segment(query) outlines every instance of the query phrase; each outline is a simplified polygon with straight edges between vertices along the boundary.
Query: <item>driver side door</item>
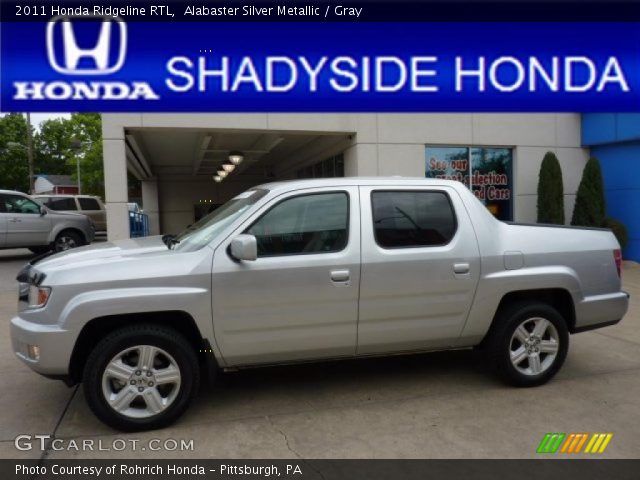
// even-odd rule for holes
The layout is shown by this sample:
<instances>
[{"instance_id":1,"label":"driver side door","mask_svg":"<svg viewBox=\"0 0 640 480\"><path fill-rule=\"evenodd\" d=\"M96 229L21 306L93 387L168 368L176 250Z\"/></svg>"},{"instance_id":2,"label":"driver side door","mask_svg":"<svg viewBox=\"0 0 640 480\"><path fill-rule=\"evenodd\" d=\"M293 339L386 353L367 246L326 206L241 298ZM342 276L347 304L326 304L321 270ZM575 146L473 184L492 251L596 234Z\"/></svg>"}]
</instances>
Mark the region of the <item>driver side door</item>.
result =
<instances>
[{"instance_id":1,"label":"driver side door","mask_svg":"<svg viewBox=\"0 0 640 480\"><path fill-rule=\"evenodd\" d=\"M349 356L355 355L358 311L358 293L360 278L360 236L359 195L357 187L302 189L284 194L267 203L217 248L214 256L212 290L213 316L215 336L222 355L229 365L255 364ZM258 245L258 258L254 261L237 261L230 256L228 247L233 237L243 233L255 235Z\"/></svg>"},{"instance_id":2,"label":"driver side door","mask_svg":"<svg viewBox=\"0 0 640 480\"><path fill-rule=\"evenodd\" d=\"M43 246L47 244L51 227L51 222L47 215L41 215L39 205L28 197L14 194L1 194L0 201L3 203L2 214L6 219L6 247L37 246Z\"/></svg>"}]
</instances>

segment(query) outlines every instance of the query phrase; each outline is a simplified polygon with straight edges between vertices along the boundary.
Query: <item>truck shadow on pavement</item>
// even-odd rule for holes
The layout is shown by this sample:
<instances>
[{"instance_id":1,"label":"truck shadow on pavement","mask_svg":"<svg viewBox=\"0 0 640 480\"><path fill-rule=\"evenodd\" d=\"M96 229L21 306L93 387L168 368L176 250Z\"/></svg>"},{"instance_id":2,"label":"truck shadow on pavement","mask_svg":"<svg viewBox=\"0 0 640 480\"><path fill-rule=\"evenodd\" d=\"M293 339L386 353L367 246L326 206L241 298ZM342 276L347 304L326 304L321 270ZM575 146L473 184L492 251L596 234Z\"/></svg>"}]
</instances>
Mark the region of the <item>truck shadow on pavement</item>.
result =
<instances>
[{"instance_id":1,"label":"truck shadow on pavement","mask_svg":"<svg viewBox=\"0 0 640 480\"><path fill-rule=\"evenodd\" d=\"M375 358L353 359L316 363L262 367L219 374L214 385L204 387L185 416L178 424L188 424L196 420L231 420L253 415L267 415L296 412L398 400L441 394L452 394L464 390L488 388L500 388L502 384L493 376L479 352L470 350L458 350Z\"/></svg>"}]
</instances>

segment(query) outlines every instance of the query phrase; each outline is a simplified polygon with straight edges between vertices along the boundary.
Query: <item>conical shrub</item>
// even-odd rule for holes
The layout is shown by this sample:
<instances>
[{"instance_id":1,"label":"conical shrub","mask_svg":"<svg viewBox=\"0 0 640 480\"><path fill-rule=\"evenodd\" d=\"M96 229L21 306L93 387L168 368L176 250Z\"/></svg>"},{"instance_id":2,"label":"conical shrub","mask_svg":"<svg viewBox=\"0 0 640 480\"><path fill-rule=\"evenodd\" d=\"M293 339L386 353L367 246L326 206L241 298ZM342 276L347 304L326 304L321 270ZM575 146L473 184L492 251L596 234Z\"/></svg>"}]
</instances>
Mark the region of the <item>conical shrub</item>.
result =
<instances>
[{"instance_id":1,"label":"conical shrub","mask_svg":"<svg viewBox=\"0 0 640 480\"><path fill-rule=\"evenodd\" d=\"M539 174L539 179L537 193L537 223L558 224L565 224L562 172L558 159L553 152L547 152L542 162Z\"/></svg>"},{"instance_id":2,"label":"conical shrub","mask_svg":"<svg viewBox=\"0 0 640 480\"><path fill-rule=\"evenodd\" d=\"M577 226L602 227L605 219L606 206L604 194L604 188L601 170L598 160L593 156L587 163L584 169L582 177L577 193L571 224Z\"/></svg>"}]
</instances>

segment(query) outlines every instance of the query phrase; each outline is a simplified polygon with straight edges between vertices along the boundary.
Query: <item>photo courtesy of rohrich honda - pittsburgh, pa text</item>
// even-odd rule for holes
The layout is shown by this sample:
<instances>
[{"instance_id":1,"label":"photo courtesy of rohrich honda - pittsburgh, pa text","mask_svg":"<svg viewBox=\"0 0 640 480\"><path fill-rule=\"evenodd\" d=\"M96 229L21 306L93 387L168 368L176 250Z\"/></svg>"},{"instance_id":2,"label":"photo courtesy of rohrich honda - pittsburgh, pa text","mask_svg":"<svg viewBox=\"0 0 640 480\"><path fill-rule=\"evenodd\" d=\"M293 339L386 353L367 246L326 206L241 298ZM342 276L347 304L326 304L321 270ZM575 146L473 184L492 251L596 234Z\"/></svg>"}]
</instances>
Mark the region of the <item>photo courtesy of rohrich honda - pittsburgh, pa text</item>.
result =
<instances>
[{"instance_id":1,"label":"photo courtesy of rohrich honda - pittsburgh, pa text","mask_svg":"<svg viewBox=\"0 0 640 480\"><path fill-rule=\"evenodd\" d=\"M305 480L531 479L634 480L640 470L640 11L637 0L481 1L399 0L171 0L159 3L146 0L2 0L0 7L0 319L0 377L0 477L15 480L173 478L223 480L274 477Z\"/></svg>"}]
</instances>

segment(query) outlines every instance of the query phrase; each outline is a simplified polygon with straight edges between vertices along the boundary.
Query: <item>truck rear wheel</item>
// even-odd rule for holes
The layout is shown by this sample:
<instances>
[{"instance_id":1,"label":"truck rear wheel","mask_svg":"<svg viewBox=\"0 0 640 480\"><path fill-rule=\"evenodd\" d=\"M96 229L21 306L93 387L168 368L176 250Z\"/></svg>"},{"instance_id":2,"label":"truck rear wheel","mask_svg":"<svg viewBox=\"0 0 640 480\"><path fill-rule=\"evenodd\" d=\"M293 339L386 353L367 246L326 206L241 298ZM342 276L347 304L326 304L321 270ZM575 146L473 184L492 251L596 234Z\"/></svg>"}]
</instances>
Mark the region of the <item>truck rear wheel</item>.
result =
<instances>
[{"instance_id":1,"label":"truck rear wheel","mask_svg":"<svg viewBox=\"0 0 640 480\"><path fill-rule=\"evenodd\" d=\"M544 384L556 374L563 364L567 354L569 341L568 329L564 318L552 307L543 303L518 303L505 308L496 319L496 327L489 338L488 353L493 360L502 379L508 384L520 387L530 387Z\"/></svg>"},{"instance_id":2,"label":"truck rear wheel","mask_svg":"<svg viewBox=\"0 0 640 480\"><path fill-rule=\"evenodd\" d=\"M181 334L169 328L146 324L127 327L114 331L99 342L90 355L84 368L83 381L84 393L90 408L99 419L109 426L124 431L137 431L161 428L175 421L186 409L199 388L199 366L194 349Z\"/></svg>"}]
</instances>

